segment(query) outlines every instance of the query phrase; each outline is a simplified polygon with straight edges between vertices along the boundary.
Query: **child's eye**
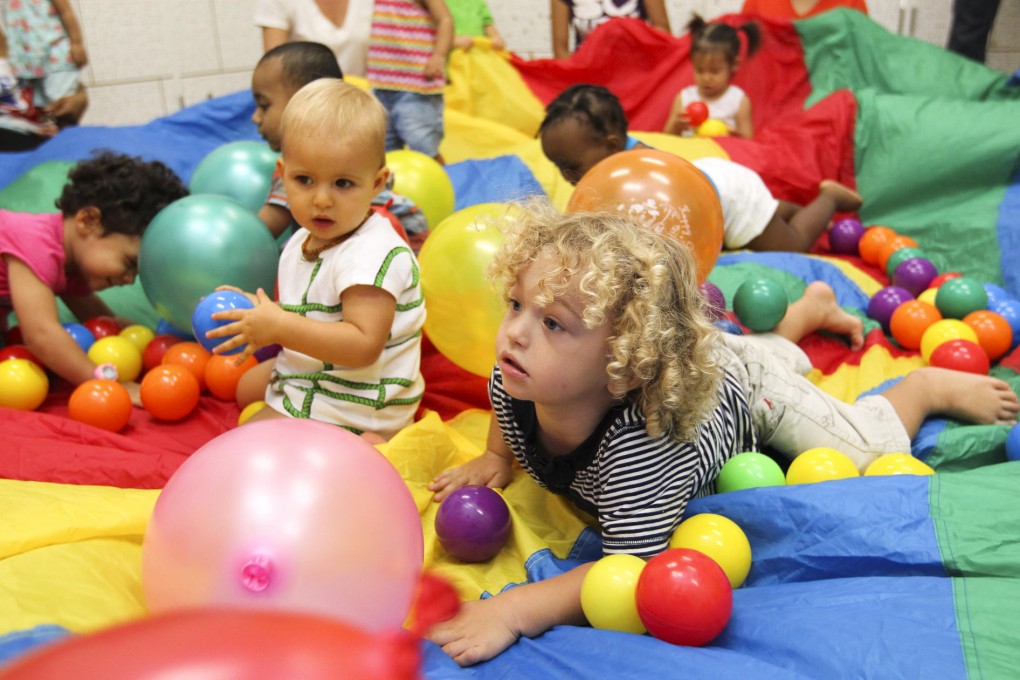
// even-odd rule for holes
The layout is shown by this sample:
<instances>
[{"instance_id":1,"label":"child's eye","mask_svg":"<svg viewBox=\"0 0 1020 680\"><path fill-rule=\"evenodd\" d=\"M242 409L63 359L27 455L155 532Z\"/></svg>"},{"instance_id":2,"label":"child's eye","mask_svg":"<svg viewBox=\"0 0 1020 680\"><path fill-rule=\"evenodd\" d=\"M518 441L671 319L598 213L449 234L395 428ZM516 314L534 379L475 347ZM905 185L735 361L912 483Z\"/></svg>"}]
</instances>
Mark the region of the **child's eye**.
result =
<instances>
[{"instance_id":1,"label":"child's eye","mask_svg":"<svg viewBox=\"0 0 1020 680\"><path fill-rule=\"evenodd\" d=\"M562 326L553 318L548 317L543 320L544 327L551 331L557 331L562 330Z\"/></svg>"},{"instance_id":2,"label":"child's eye","mask_svg":"<svg viewBox=\"0 0 1020 680\"><path fill-rule=\"evenodd\" d=\"M518 300L514 298L510 298L508 302L509 309L513 311L521 311L521 304Z\"/></svg>"},{"instance_id":3,"label":"child's eye","mask_svg":"<svg viewBox=\"0 0 1020 680\"><path fill-rule=\"evenodd\" d=\"M344 189L349 188L353 186L353 182L347 179L340 179L335 182L335 186L339 188Z\"/></svg>"},{"instance_id":4,"label":"child's eye","mask_svg":"<svg viewBox=\"0 0 1020 680\"><path fill-rule=\"evenodd\" d=\"M308 185L312 184L313 180L309 176L303 175L298 175L294 177L294 180L300 184L304 185Z\"/></svg>"}]
</instances>

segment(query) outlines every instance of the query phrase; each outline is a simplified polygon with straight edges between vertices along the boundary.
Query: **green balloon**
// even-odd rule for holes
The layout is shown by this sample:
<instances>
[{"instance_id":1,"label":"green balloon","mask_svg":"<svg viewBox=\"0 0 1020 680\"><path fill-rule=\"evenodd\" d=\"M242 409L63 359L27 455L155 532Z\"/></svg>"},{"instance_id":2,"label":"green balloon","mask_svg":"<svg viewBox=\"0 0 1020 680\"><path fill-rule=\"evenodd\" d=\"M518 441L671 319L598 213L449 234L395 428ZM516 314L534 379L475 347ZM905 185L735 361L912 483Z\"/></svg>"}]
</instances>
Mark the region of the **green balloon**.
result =
<instances>
[{"instance_id":1,"label":"green balloon","mask_svg":"<svg viewBox=\"0 0 1020 680\"><path fill-rule=\"evenodd\" d=\"M230 197L238 201L250 210L257 213L268 197L278 154L272 151L267 144L253 141L242 141L225 144L212 151L200 161L191 178L189 188L192 194L212 194Z\"/></svg>"},{"instance_id":2,"label":"green balloon","mask_svg":"<svg viewBox=\"0 0 1020 680\"><path fill-rule=\"evenodd\" d=\"M779 465L769 457L757 452L743 452L732 457L724 464L716 481L716 487L717 493L725 493L731 491L770 486L786 486L785 476Z\"/></svg>"},{"instance_id":3,"label":"green balloon","mask_svg":"<svg viewBox=\"0 0 1020 680\"><path fill-rule=\"evenodd\" d=\"M772 331L785 315L788 307L788 299L784 289L781 285L769 279L752 279L744 282L737 290L733 299L733 310L742 324L756 332Z\"/></svg>"},{"instance_id":4,"label":"green balloon","mask_svg":"<svg viewBox=\"0 0 1020 680\"><path fill-rule=\"evenodd\" d=\"M37 214L57 212L55 202L60 196L67 181L68 172L76 163L65 161L46 161L31 168L0 191L0 208L18 212Z\"/></svg>"},{"instance_id":5,"label":"green balloon","mask_svg":"<svg viewBox=\"0 0 1020 680\"><path fill-rule=\"evenodd\" d=\"M158 313L177 328L191 329L193 311L200 299L222 285L233 285L251 293L260 287L272 294L276 278L279 250L269 230L255 214L233 199L209 194L186 196L168 205L156 215L143 236L139 260L139 276L146 295Z\"/></svg>"}]
</instances>

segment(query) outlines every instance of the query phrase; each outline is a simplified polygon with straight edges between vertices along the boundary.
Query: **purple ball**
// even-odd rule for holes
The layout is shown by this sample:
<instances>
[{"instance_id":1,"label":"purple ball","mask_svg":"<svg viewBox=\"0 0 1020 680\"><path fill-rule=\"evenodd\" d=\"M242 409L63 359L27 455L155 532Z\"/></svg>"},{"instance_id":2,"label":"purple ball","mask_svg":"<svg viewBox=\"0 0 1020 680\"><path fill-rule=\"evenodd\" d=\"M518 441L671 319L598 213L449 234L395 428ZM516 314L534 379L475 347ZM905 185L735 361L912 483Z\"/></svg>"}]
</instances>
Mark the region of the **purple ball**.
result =
<instances>
[{"instance_id":1,"label":"purple ball","mask_svg":"<svg viewBox=\"0 0 1020 680\"><path fill-rule=\"evenodd\" d=\"M928 288L931 282L938 274L937 268L931 261L924 258L910 258L900 263L894 271L892 283L907 290L915 297Z\"/></svg>"},{"instance_id":2,"label":"purple ball","mask_svg":"<svg viewBox=\"0 0 1020 680\"><path fill-rule=\"evenodd\" d=\"M722 319L726 310L726 303L724 294L718 286L708 281L704 281L700 286L702 295L704 299L703 310L712 322Z\"/></svg>"},{"instance_id":3,"label":"purple ball","mask_svg":"<svg viewBox=\"0 0 1020 680\"><path fill-rule=\"evenodd\" d=\"M884 331L889 333L889 321L896 308L904 302L914 299L914 295L904 288L896 286L888 286L880 290L870 299L867 309L867 316L881 324Z\"/></svg>"},{"instance_id":4,"label":"purple ball","mask_svg":"<svg viewBox=\"0 0 1020 680\"><path fill-rule=\"evenodd\" d=\"M829 232L829 242L831 251L838 254L859 255L858 244L865 231L860 221L852 218L845 218L835 222Z\"/></svg>"},{"instance_id":5,"label":"purple ball","mask_svg":"<svg viewBox=\"0 0 1020 680\"><path fill-rule=\"evenodd\" d=\"M482 486L463 486L442 501L436 515L435 524L436 535L447 553L464 562L483 562L491 559L499 552L508 537L511 527L511 520L508 507L500 495L490 488Z\"/></svg>"}]
</instances>

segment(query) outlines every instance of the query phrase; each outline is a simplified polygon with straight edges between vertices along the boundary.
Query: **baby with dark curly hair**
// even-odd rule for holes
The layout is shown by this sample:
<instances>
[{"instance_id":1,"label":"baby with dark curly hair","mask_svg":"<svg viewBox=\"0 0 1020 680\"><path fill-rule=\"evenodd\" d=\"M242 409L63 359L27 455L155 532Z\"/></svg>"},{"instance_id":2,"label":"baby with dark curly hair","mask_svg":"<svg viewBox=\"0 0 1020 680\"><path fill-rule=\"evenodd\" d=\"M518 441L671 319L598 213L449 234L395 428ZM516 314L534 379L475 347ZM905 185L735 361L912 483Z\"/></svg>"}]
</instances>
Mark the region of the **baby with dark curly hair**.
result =
<instances>
[{"instance_id":1,"label":"baby with dark curly hair","mask_svg":"<svg viewBox=\"0 0 1020 680\"><path fill-rule=\"evenodd\" d=\"M7 316L13 308L27 348L54 373L76 385L96 376L97 367L59 322L57 299L58 295L77 318L84 320L113 313L95 293L109 287L133 283L137 273L142 235L155 215L166 205L188 194L180 178L163 163L111 152L100 152L73 167L57 204L60 213L31 214L0 210L0 329L6 329ZM137 384L127 384L133 399L137 403Z\"/></svg>"}]
</instances>

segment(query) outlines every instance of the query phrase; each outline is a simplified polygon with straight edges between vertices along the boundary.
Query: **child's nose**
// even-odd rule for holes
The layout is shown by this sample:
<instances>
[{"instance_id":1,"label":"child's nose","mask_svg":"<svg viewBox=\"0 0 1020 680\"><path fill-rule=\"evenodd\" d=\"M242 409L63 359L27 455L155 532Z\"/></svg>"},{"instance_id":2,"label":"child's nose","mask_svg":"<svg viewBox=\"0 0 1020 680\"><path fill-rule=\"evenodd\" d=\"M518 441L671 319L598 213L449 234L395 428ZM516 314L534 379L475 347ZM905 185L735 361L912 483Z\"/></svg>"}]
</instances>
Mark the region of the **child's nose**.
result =
<instances>
[{"instance_id":1,"label":"child's nose","mask_svg":"<svg viewBox=\"0 0 1020 680\"><path fill-rule=\"evenodd\" d=\"M315 189L313 196L313 201L315 206L320 208L327 207L331 204L331 193L328 185L320 185Z\"/></svg>"}]
</instances>

